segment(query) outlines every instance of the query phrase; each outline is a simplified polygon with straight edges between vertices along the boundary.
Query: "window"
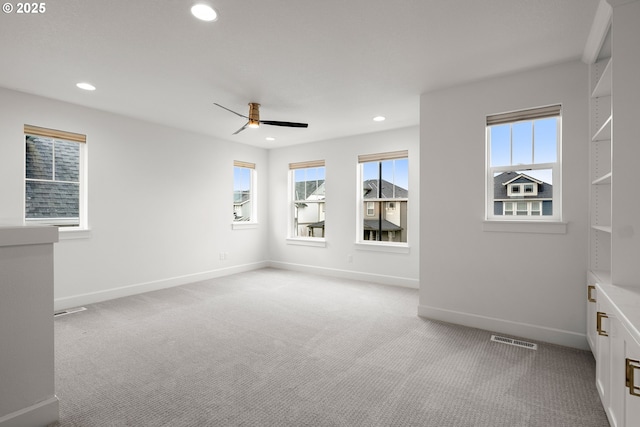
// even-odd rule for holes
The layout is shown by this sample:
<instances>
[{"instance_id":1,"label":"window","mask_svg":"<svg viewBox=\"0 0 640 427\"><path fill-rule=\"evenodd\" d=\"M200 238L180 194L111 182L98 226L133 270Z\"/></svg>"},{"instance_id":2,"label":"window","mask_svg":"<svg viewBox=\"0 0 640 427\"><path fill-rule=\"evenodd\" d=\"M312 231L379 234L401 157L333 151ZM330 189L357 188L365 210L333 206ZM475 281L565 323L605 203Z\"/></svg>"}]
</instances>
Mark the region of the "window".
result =
<instances>
[{"instance_id":1,"label":"window","mask_svg":"<svg viewBox=\"0 0 640 427\"><path fill-rule=\"evenodd\" d=\"M486 125L487 176L486 181L487 219L550 220L561 220L560 156L561 134L561 105L552 106L488 116Z\"/></svg>"},{"instance_id":2,"label":"window","mask_svg":"<svg viewBox=\"0 0 640 427\"><path fill-rule=\"evenodd\" d=\"M408 151L403 151L359 156L359 211L357 227L358 231L357 242L386 242L407 243L408 230L407 225L408 183Z\"/></svg>"},{"instance_id":3,"label":"window","mask_svg":"<svg viewBox=\"0 0 640 427\"><path fill-rule=\"evenodd\" d=\"M255 164L246 162L234 161L234 173L233 177L234 181L233 213L233 223L257 223L256 207L257 207L255 190L256 178Z\"/></svg>"},{"instance_id":4,"label":"window","mask_svg":"<svg viewBox=\"0 0 640 427\"><path fill-rule=\"evenodd\" d=\"M25 221L31 223L39 223L74 228L86 228L86 212L84 176L85 167L84 162L84 154L86 143L86 135L33 126L25 124L24 129L25 141Z\"/></svg>"},{"instance_id":5,"label":"window","mask_svg":"<svg viewBox=\"0 0 640 427\"><path fill-rule=\"evenodd\" d=\"M320 238L325 238L325 164L322 159L321 161L316 161L293 163L289 165L290 172L291 216L292 220L291 237Z\"/></svg>"},{"instance_id":6,"label":"window","mask_svg":"<svg viewBox=\"0 0 640 427\"><path fill-rule=\"evenodd\" d=\"M375 203L373 202L366 202L366 215L370 217L375 216Z\"/></svg>"}]
</instances>

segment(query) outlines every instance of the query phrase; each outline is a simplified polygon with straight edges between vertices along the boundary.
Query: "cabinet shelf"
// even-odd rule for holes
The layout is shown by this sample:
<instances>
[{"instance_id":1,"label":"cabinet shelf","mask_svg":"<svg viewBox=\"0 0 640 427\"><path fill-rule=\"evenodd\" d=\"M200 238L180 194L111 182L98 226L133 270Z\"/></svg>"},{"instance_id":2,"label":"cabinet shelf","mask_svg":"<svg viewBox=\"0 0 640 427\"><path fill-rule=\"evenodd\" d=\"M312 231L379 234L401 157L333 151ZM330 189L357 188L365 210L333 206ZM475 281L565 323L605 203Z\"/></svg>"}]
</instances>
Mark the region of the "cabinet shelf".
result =
<instances>
[{"instance_id":1,"label":"cabinet shelf","mask_svg":"<svg viewBox=\"0 0 640 427\"><path fill-rule=\"evenodd\" d=\"M611 285L611 272L608 270L591 270L592 275L593 275L596 280L596 282L605 285Z\"/></svg>"},{"instance_id":2,"label":"cabinet shelf","mask_svg":"<svg viewBox=\"0 0 640 427\"><path fill-rule=\"evenodd\" d=\"M612 91L612 73L611 58L609 58L604 70L597 83L592 93L592 98L594 98L611 95Z\"/></svg>"},{"instance_id":3,"label":"cabinet shelf","mask_svg":"<svg viewBox=\"0 0 640 427\"><path fill-rule=\"evenodd\" d=\"M593 185L609 185L611 184L612 172L610 172L598 178L593 181L592 182Z\"/></svg>"},{"instance_id":4,"label":"cabinet shelf","mask_svg":"<svg viewBox=\"0 0 640 427\"><path fill-rule=\"evenodd\" d=\"M612 227L610 226L605 226L595 225L591 225L592 229L604 232L610 234L612 233Z\"/></svg>"},{"instance_id":5,"label":"cabinet shelf","mask_svg":"<svg viewBox=\"0 0 640 427\"><path fill-rule=\"evenodd\" d=\"M612 116L610 115L603 125L597 130L592 139L593 142L599 141L610 140L611 138L611 130Z\"/></svg>"}]
</instances>

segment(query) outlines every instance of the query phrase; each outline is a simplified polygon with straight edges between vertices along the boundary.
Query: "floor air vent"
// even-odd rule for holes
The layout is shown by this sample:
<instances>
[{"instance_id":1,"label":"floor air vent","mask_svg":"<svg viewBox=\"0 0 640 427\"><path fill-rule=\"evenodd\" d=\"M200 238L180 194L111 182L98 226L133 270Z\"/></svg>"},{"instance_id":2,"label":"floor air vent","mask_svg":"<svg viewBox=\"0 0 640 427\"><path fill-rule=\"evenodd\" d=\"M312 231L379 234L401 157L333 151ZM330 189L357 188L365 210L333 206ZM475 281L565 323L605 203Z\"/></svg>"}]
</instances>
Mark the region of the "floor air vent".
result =
<instances>
[{"instance_id":1,"label":"floor air vent","mask_svg":"<svg viewBox=\"0 0 640 427\"><path fill-rule=\"evenodd\" d=\"M57 312L54 313L54 317L57 317L70 314L76 313L78 312L88 310L84 307L78 307L80 308L76 308L64 310Z\"/></svg>"},{"instance_id":2,"label":"floor air vent","mask_svg":"<svg viewBox=\"0 0 640 427\"><path fill-rule=\"evenodd\" d=\"M526 348L533 350L537 350L537 344L524 341L497 335L491 335L491 341L502 343L515 346Z\"/></svg>"}]
</instances>

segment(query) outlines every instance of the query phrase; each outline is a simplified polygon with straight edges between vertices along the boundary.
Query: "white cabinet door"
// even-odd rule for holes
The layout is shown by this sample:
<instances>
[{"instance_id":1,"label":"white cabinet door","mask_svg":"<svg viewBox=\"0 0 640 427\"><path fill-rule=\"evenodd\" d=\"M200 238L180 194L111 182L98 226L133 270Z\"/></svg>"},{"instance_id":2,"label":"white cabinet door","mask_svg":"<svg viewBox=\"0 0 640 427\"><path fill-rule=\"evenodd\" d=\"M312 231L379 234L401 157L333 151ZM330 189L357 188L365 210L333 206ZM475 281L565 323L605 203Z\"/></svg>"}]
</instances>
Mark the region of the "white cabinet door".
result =
<instances>
[{"instance_id":1,"label":"white cabinet door","mask_svg":"<svg viewBox=\"0 0 640 427\"><path fill-rule=\"evenodd\" d=\"M598 360L597 348L596 313L597 309L596 305L597 299L597 290L595 285L588 285L587 290L587 340L596 361Z\"/></svg>"},{"instance_id":2,"label":"white cabinet door","mask_svg":"<svg viewBox=\"0 0 640 427\"><path fill-rule=\"evenodd\" d=\"M629 427L640 426L640 344L636 342L629 332L625 330L625 336L624 345L625 349L624 368L625 385L624 390L624 414L625 422L624 426Z\"/></svg>"},{"instance_id":3,"label":"white cabinet door","mask_svg":"<svg viewBox=\"0 0 640 427\"><path fill-rule=\"evenodd\" d=\"M607 369L609 370L609 394L606 409L609 420L612 427L618 427L633 426L633 424L625 424L624 416L625 388L625 374L624 370L625 360L625 341L627 332L618 316L618 311L616 310L609 313L608 323L610 343L610 356Z\"/></svg>"},{"instance_id":4,"label":"white cabinet door","mask_svg":"<svg viewBox=\"0 0 640 427\"><path fill-rule=\"evenodd\" d=\"M596 385L603 405L607 413L610 414L611 388L611 352L612 348L611 339L611 324L613 308L609 301L604 293L599 293L599 297L596 306L596 314L593 320L596 324L596 352L597 356L596 371ZM610 419L612 426L615 426L614 422Z\"/></svg>"}]
</instances>

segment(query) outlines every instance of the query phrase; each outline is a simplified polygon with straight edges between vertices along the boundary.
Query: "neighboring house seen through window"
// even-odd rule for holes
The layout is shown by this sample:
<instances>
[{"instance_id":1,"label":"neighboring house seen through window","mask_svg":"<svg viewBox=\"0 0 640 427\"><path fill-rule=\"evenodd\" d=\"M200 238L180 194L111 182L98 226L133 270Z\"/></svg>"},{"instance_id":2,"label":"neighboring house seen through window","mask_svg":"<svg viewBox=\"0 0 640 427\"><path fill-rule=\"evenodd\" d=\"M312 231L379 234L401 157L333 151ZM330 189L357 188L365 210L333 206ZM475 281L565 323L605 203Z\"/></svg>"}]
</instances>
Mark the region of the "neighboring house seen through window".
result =
<instances>
[{"instance_id":1,"label":"neighboring house seen through window","mask_svg":"<svg viewBox=\"0 0 640 427\"><path fill-rule=\"evenodd\" d=\"M487 116L486 140L487 162L487 186L486 190L487 210L487 219L540 220L561 220L560 176L561 105L544 107Z\"/></svg>"},{"instance_id":2,"label":"neighboring house seen through window","mask_svg":"<svg viewBox=\"0 0 640 427\"><path fill-rule=\"evenodd\" d=\"M291 233L292 237L319 238L325 238L325 162L322 160L305 162L293 163L289 164L291 189L290 191L292 226Z\"/></svg>"},{"instance_id":3,"label":"neighboring house seen through window","mask_svg":"<svg viewBox=\"0 0 640 427\"><path fill-rule=\"evenodd\" d=\"M364 155L359 156L359 177L360 194L358 226L358 241L369 241L407 243L408 229L407 215L408 195L408 151Z\"/></svg>"},{"instance_id":4,"label":"neighboring house seen through window","mask_svg":"<svg viewBox=\"0 0 640 427\"><path fill-rule=\"evenodd\" d=\"M25 139L25 221L68 227L86 228L84 172L84 151L86 140L85 135L33 126L24 125Z\"/></svg>"},{"instance_id":5,"label":"neighboring house seen through window","mask_svg":"<svg viewBox=\"0 0 640 427\"><path fill-rule=\"evenodd\" d=\"M257 222L256 215L256 198L255 189L256 177L255 164L246 162L234 161L233 190L233 222Z\"/></svg>"}]
</instances>

